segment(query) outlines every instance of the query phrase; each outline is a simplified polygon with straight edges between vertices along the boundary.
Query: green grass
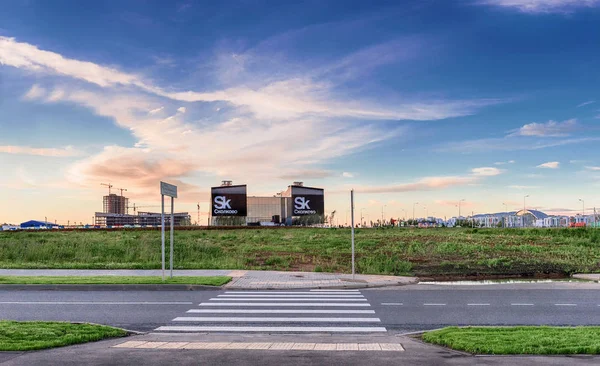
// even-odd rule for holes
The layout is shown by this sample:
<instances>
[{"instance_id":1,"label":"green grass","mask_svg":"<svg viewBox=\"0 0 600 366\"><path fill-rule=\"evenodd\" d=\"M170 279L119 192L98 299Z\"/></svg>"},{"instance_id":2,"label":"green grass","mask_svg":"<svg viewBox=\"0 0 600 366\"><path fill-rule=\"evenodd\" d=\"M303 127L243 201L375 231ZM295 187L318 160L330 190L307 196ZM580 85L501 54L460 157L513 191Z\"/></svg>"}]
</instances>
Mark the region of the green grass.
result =
<instances>
[{"instance_id":1,"label":"green grass","mask_svg":"<svg viewBox=\"0 0 600 366\"><path fill-rule=\"evenodd\" d=\"M575 272L600 272L600 229L457 229L453 228L425 229L388 228L386 229L356 229L356 260L358 273L369 274L415 275L425 277L499 275L497 276L547 274L566 276ZM191 230L175 230L174 265L175 269L244 269L335 272L351 272L350 229L288 228L247 228L243 229ZM137 269L159 269L161 261L160 230L131 230L91 231L40 231L0 232L0 268Z\"/></svg>"},{"instance_id":2,"label":"green grass","mask_svg":"<svg viewBox=\"0 0 600 366\"><path fill-rule=\"evenodd\" d=\"M528 326L526 327L467 327L463 328L451 327L424 333L422 337L424 341L475 354L514 355L547 355L600 354L600 327L562 327Z\"/></svg>"},{"instance_id":3,"label":"green grass","mask_svg":"<svg viewBox=\"0 0 600 366\"><path fill-rule=\"evenodd\" d=\"M6 321L0 321L0 351L23 351L36 350L70 345L96 341L108 338L126 336L127 332L121 329L106 326L89 324L77 324L62 322L48 322L38 321L28 322Z\"/></svg>"},{"instance_id":4,"label":"green grass","mask_svg":"<svg viewBox=\"0 0 600 366\"><path fill-rule=\"evenodd\" d=\"M200 277L184 276L170 278L166 277L165 282L162 281L162 277L156 276L77 276L0 276L0 284L94 284L176 284L222 286L231 280L231 277L223 276L204 276Z\"/></svg>"}]
</instances>

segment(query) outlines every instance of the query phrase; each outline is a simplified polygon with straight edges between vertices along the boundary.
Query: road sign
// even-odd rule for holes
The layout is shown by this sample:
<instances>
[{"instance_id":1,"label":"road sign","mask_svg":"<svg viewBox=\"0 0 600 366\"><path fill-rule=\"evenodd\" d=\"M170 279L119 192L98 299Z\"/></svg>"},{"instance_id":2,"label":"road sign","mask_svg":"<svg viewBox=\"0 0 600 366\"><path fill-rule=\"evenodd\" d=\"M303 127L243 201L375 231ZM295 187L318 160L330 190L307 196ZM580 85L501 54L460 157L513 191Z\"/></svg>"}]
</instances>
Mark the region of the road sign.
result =
<instances>
[{"instance_id":1,"label":"road sign","mask_svg":"<svg viewBox=\"0 0 600 366\"><path fill-rule=\"evenodd\" d=\"M160 183L161 195L163 195L168 196L173 198L177 198L177 186L166 183L161 181Z\"/></svg>"},{"instance_id":2,"label":"road sign","mask_svg":"<svg viewBox=\"0 0 600 366\"><path fill-rule=\"evenodd\" d=\"M177 186L160 181L161 197L161 237L162 271L162 279L164 283L165 277L165 239L164 198L166 196L171 197L171 206L170 229L170 278L174 277L173 276L173 248L174 214L174 198L177 198Z\"/></svg>"}]
</instances>

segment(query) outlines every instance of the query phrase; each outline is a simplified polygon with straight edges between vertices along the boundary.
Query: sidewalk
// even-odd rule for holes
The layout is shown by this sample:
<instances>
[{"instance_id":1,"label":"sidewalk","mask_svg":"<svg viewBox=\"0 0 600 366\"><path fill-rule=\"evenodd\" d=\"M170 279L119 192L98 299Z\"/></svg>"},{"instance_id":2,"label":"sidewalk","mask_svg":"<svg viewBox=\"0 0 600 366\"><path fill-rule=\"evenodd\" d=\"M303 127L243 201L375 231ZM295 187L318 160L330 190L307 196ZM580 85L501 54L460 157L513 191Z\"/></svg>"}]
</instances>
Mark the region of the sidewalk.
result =
<instances>
[{"instance_id":1,"label":"sidewalk","mask_svg":"<svg viewBox=\"0 0 600 366\"><path fill-rule=\"evenodd\" d=\"M351 274L303 272L257 271L233 270L174 270L174 276L228 276L233 277L232 281L223 287L230 289L242 289L246 290L261 289L292 289L345 288L361 288L395 286L413 284L418 283L418 278L412 277L369 275L355 275L354 280ZM0 269L0 276L162 276L162 270L80 270L58 269ZM168 275L168 271L164 272Z\"/></svg>"},{"instance_id":2,"label":"sidewalk","mask_svg":"<svg viewBox=\"0 0 600 366\"><path fill-rule=\"evenodd\" d=\"M572 278L591 281L600 282L600 273L595 273L593 274L576 274L572 275Z\"/></svg>"}]
</instances>

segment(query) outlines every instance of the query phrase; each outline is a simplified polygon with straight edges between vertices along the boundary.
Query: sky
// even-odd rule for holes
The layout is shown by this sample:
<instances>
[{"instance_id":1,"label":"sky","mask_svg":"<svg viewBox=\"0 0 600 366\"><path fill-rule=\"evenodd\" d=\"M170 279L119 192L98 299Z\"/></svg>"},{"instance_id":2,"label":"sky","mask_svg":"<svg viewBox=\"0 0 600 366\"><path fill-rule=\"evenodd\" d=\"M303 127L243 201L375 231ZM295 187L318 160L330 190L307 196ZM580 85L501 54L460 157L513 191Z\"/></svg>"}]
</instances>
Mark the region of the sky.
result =
<instances>
[{"instance_id":1,"label":"sky","mask_svg":"<svg viewBox=\"0 0 600 366\"><path fill-rule=\"evenodd\" d=\"M600 205L600 0L530 0L280 1L38 1L0 1L0 221L13 223L34 220L89 223L107 191L101 182L125 189L131 203L158 212L160 180L179 186L176 211L189 211L195 223L200 203L202 224L208 217L210 188L225 180L248 185L248 195L275 195L294 181L325 189L326 212L336 211L340 225L348 219L350 188L356 191L355 207L369 220L410 217L456 217L460 200L463 215L518 210L525 206L552 214L575 214Z\"/></svg>"}]
</instances>

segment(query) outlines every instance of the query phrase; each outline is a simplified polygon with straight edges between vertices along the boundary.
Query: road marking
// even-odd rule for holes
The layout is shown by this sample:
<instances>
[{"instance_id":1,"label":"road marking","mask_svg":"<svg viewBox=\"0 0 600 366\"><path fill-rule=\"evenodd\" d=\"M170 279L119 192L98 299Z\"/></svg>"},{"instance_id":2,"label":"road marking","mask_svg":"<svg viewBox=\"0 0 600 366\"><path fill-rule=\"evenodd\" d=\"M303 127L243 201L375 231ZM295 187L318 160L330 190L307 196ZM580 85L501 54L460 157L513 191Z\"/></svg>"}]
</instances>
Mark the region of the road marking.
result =
<instances>
[{"instance_id":1,"label":"road marking","mask_svg":"<svg viewBox=\"0 0 600 366\"><path fill-rule=\"evenodd\" d=\"M534 304L518 303L512 303L511 306L534 306Z\"/></svg>"},{"instance_id":2,"label":"road marking","mask_svg":"<svg viewBox=\"0 0 600 366\"><path fill-rule=\"evenodd\" d=\"M324 291L320 292L298 291L226 291L225 294L289 294L312 295L353 295L360 294L360 292L353 292L345 293L337 291Z\"/></svg>"},{"instance_id":3,"label":"road marking","mask_svg":"<svg viewBox=\"0 0 600 366\"><path fill-rule=\"evenodd\" d=\"M293 299L285 298L240 298L242 299L236 298L212 298L208 301L332 301L332 300L336 301L359 302L366 302L368 299L347 299L341 298L331 299L309 298L291 298Z\"/></svg>"},{"instance_id":4,"label":"road marking","mask_svg":"<svg viewBox=\"0 0 600 366\"><path fill-rule=\"evenodd\" d=\"M404 304L402 303L381 303L381 305L392 306L401 306Z\"/></svg>"},{"instance_id":5,"label":"road marking","mask_svg":"<svg viewBox=\"0 0 600 366\"><path fill-rule=\"evenodd\" d=\"M425 303L422 305L427 306L446 306L446 304L430 303Z\"/></svg>"},{"instance_id":6,"label":"road marking","mask_svg":"<svg viewBox=\"0 0 600 366\"><path fill-rule=\"evenodd\" d=\"M577 304L566 304L562 303L564 304L553 304L556 306L577 306Z\"/></svg>"},{"instance_id":7,"label":"road marking","mask_svg":"<svg viewBox=\"0 0 600 366\"><path fill-rule=\"evenodd\" d=\"M405 351L401 344L377 343L308 343L285 343L259 342L255 343L247 342L158 342L128 341L111 347L114 348L161 349L207 350L257 350L280 351L333 351L337 352L342 351Z\"/></svg>"},{"instance_id":8,"label":"road marking","mask_svg":"<svg viewBox=\"0 0 600 366\"><path fill-rule=\"evenodd\" d=\"M379 318L330 318L308 317L230 317L178 317L172 320L175 321L198 322L333 322L381 322Z\"/></svg>"},{"instance_id":9,"label":"road marking","mask_svg":"<svg viewBox=\"0 0 600 366\"><path fill-rule=\"evenodd\" d=\"M375 310L337 310L333 309L329 310L319 310L301 309L297 310L289 309L192 309L187 311L187 313L238 313L259 314L266 313L270 314L274 313L279 314L294 314L298 313L307 314L375 314Z\"/></svg>"},{"instance_id":10,"label":"road marking","mask_svg":"<svg viewBox=\"0 0 600 366\"><path fill-rule=\"evenodd\" d=\"M467 304L467 306L490 306L490 304L488 303L475 303L471 304Z\"/></svg>"},{"instance_id":11,"label":"road marking","mask_svg":"<svg viewBox=\"0 0 600 366\"><path fill-rule=\"evenodd\" d=\"M66 302L62 301L60 302L42 301L38 302L34 301L23 301L21 302L17 301L12 302L0 302L0 304L8 304L31 305L189 305L194 303L192 302L81 302L83 301L75 302Z\"/></svg>"},{"instance_id":12,"label":"road marking","mask_svg":"<svg viewBox=\"0 0 600 366\"><path fill-rule=\"evenodd\" d=\"M359 292L359 290L355 289L338 289L340 290L332 289L311 289L310 292Z\"/></svg>"},{"instance_id":13,"label":"road marking","mask_svg":"<svg viewBox=\"0 0 600 366\"><path fill-rule=\"evenodd\" d=\"M331 295L312 294L304 295L289 295L291 294L277 295L272 294L266 295L257 295L253 294L235 295L223 294L225 295L219 295L216 297L229 298L246 298L250 297L267 298L277 297L284 298L364 298L364 295L345 295L347 294Z\"/></svg>"},{"instance_id":14,"label":"road marking","mask_svg":"<svg viewBox=\"0 0 600 366\"><path fill-rule=\"evenodd\" d=\"M154 330L159 331L170 331L193 332L265 332L317 332L340 333L344 332L351 333L380 332L387 332L386 327L300 327L265 327L243 326L234 326L230 327L226 326L162 326Z\"/></svg>"},{"instance_id":15,"label":"road marking","mask_svg":"<svg viewBox=\"0 0 600 366\"><path fill-rule=\"evenodd\" d=\"M200 303L199 306L242 306L271 307L275 306L294 307L304 307L308 306L315 307L370 307L370 304L366 303L355 303L357 304L349 303L229 303L213 302L211 303Z\"/></svg>"}]
</instances>

